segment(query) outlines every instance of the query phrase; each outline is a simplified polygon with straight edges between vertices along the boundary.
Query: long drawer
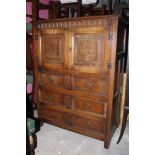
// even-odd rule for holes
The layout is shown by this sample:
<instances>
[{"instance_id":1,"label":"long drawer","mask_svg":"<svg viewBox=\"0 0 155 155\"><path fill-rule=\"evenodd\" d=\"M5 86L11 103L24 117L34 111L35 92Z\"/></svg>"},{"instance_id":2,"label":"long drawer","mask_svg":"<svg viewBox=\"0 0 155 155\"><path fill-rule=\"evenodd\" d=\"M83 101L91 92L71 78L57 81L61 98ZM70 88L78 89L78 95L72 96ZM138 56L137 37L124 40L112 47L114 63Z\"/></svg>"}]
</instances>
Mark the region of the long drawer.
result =
<instances>
[{"instance_id":1,"label":"long drawer","mask_svg":"<svg viewBox=\"0 0 155 155\"><path fill-rule=\"evenodd\" d=\"M89 131L91 133L96 133L104 135L105 127L105 119L106 118L102 117L87 115L83 115L83 114L72 111L65 111L62 109L52 108L45 105L40 105L39 112L39 118L44 119L50 121L51 124L60 124L69 126L75 129L83 130L85 132Z\"/></svg>"},{"instance_id":2,"label":"long drawer","mask_svg":"<svg viewBox=\"0 0 155 155\"><path fill-rule=\"evenodd\" d=\"M62 73L58 73L54 72L52 73L40 72L39 75L39 83L44 84L51 84L61 87L65 87L65 83L64 74Z\"/></svg>"},{"instance_id":3,"label":"long drawer","mask_svg":"<svg viewBox=\"0 0 155 155\"><path fill-rule=\"evenodd\" d=\"M74 104L75 110L79 110L86 111L93 113L102 114L102 115L106 115L107 107L107 103L105 102L99 102L83 98L77 97L75 97L74 102Z\"/></svg>"},{"instance_id":4,"label":"long drawer","mask_svg":"<svg viewBox=\"0 0 155 155\"><path fill-rule=\"evenodd\" d=\"M90 131L99 133L104 134L105 130L105 122L104 117L99 117L95 116L90 118L91 117L86 117L75 115L73 115L73 117L72 121L73 127L80 128L86 131L88 130Z\"/></svg>"},{"instance_id":5,"label":"long drawer","mask_svg":"<svg viewBox=\"0 0 155 155\"><path fill-rule=\"evenodd\" d=\"M89 95L85 97L76 96L73 94L64 93L64 91L61 92L56 90L52 91L46 86L42 86L39 92L39 100L40 104L44 104L53 107L57 106L62 108L69 109L73 111L78 111L89 112L95 115L96 114L106 115L107 107L107 102L102 102L98 99L95 100L91 99Z\"/></svg>"},{"instance_id":6,"label":"long drawer","mask_svg":"<svg viewBox=\"0 0 155 155\"><path fill-rule=\"evenodd\" d=\"M107 92L107 83L103 81L94 79L89 79L89 77L85 78L79 77L74 76L72 80L72 89L74 90L78 90L94 94L105 94L106 96Z\"/></svg>"},{"instance_id":7,"label":"long drawer","mask_svg":"<svg viewBox=\"0 0 155 155\"><path fill-rule=\"evenodd\" d=\"M39 118L49 120L50 122L51 123L62 124L70 126L72 125L72 118L70 113L59 110L49 108L45 106L40 106L39 111L38 109L39 113Z\"/></svg>"},{"instance_id":8,"label":"long drawer","mask_svg":"<svg viewBox=\"0 0 155 155\"><path fill-rule=\"evenodd\" d=\"M45 104L49 106L60 106L64 108L71 109L72 109L72 99L73 99L71 95L61 94L63 93L57 93L46 91L40 91L39 96L39 100L40 102Z\"/></svg>"},{"instance_id":9,"label":"long drawer","mask_svg":"<svg viewBox=\"0 0 155 155\"><path fill-rule=\"evenodd\" d=\"M96 79L96 77L93 78L91 74L90 73L91 77L82 75L81 74L77 76L75 75L62 73L54 72L49 73L45 72L39 72L39 83L45 85L53 85L57 87L64 88L70 90L79 91L93 94L102 95L107 95L108 89L107 83L107 79L102 78L104 79L103 80L99 79Z\"/></svg>"}]
</instances>

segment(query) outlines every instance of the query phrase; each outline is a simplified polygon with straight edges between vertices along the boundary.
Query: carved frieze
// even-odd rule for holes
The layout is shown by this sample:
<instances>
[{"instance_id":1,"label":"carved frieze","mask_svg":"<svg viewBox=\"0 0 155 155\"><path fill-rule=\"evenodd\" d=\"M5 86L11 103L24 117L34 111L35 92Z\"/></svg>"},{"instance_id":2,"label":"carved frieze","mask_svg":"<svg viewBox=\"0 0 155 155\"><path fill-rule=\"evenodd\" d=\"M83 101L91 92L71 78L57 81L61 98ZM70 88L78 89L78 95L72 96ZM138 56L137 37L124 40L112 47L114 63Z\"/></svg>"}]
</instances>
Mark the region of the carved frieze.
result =
<instances>
[{"instance_id":1,"label":"carved frieze","mask_svg":"<svg viewBox=\"0 0 155 155\"><path fill-rule=\"evenodd\" d=\"M102 17L98 17L96 18L74 18L74 20L72 19L65 19L53 20L49 20L41 22L42 21L38 22L37 23L37 27L38 29L51 28L71 28L82 27L97 26L103 26L105 27L110 26L111 22L111 19L109 18L107 19Z\"/></svg>"}]
</instances>

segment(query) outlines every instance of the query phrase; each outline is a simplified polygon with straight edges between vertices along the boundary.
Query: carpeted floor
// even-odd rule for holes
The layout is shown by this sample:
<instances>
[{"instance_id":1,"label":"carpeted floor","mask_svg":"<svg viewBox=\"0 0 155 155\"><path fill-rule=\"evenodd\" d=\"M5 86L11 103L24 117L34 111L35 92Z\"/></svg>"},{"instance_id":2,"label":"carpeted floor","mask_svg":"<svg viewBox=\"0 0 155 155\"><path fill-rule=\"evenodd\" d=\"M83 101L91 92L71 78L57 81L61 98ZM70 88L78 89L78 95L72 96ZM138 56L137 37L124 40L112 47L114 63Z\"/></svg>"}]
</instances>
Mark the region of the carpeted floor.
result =
<instances>
[{"instance_id":1,"label":"carpeted floor","mask_svg":"<svg viewBox=\"0 0 155 155\"><path fill-rule=\"evenodd\" d=\"M120 128L117 129L112 139L111 144L109 150L105 149L104 148L104 142L79 134L63 129L44 123L44 124L41 128L41 130L37 133L38 145L35 151L37 155L128 155L129 153L129 125L127 124L124 135L122 139L119 144L116 144L120 132Z\"/></svg>"}]
</instances>

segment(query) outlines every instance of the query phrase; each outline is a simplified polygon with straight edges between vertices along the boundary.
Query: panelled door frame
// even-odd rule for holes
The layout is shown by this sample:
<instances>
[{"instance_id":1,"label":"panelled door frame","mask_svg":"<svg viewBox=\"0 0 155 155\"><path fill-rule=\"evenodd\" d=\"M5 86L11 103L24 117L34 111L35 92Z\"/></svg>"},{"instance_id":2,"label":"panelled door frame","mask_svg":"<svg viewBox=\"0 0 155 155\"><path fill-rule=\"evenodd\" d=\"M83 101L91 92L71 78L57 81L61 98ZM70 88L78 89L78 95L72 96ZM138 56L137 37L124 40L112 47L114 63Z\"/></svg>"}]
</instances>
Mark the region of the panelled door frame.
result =
<instances>
[{"instance_id":1,"label":"panelled door frame","mask_svg":"<svg viewBox=\"0 0 155 155\"><path fill-rule=\"evenodd\" d=\"M107 63L109 60L109 54L110 54L107 49L108 47L107 37L108 35L108 29L105 27L81 27L79 28L74 28L70 29L70 35L71 41L69 46L71 47L70 56L70 69L74 71L75 70L82 73L103 73L101 74L107 73ZM95 48L93 47L97 47L97 49ZM103 68L103 70L100 69Z\"/></svg>"},{"instance_id":2,"label":"panelled door frame","mask_svg":"<svg viewBox=\"0 0 155 155\"><path fill-rule=\"evenodd\" d=\"M67 34L68 32L64 29L45 29L38 31L38 49L37 53L38 57L38 62L39 70L45 70L49 71L51 69L49 68L58 69L63 69L67 68L67 62L66 60L68 47L66 46L67 38ZM49 50L44 47L46 46L50 46L47 48L52 48L50 49L54 51L53 52L47 51ZM42 52L44 52L45 58L41 55L43 55ZM45 44L45 46L44 46L43 45ZM47 36L47 40L46 38ZM51 62L50 60L51 58Z\"/></svg>"}]
</instances>

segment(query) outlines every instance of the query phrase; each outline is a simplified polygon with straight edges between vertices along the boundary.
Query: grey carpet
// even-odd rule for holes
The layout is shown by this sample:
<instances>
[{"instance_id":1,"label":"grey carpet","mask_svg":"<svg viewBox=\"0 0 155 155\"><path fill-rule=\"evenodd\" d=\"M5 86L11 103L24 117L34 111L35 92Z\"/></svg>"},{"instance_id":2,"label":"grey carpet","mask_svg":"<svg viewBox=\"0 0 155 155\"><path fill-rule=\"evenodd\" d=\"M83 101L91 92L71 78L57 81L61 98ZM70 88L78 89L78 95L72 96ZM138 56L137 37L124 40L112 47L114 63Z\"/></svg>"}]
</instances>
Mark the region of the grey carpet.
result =
<instances>
[{"instance_id":1,"label":"grey carpet","mask_svg":"<svg viewBox=\"0 0 155 155\"><path fill-rule=\"evenodd\" d=\"M41 130L37 133L38 145L36 149L35 148L36 155L128 155L129 153L129 125L127 124L124 135L122 139L119 144L116 144L120 132L120 128L117 129L112 139L111 144L109 150L105 149L104 148L104 142L79 134L63 129L44 123L44 124L41 128Z\"/></svg>"}]
</instances>

